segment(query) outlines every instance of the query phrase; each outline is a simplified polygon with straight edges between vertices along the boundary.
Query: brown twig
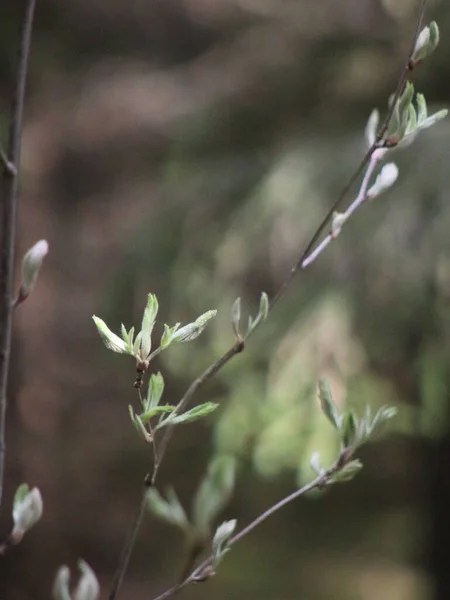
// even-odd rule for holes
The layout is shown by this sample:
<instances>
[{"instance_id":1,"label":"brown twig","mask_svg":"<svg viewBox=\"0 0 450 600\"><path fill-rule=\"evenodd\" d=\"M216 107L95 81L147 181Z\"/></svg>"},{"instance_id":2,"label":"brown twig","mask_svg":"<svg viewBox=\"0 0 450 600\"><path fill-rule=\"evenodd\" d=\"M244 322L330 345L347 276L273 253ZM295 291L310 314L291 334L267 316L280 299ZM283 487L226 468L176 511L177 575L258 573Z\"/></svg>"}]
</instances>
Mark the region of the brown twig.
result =
<instances>
[{"instance_id":1,"label":"brown twig","mask_svg":"<svg viewBox=\"0 0 450 600\"><path fill-rule=\"evenodd\" d=\"M5 431L7 400L7 388L12 334L13 294L13 279L18 187L24 102L34 14L36 0L26 0L25 11L21 29L14 88L11 106L11 117L7 153L1 152L1 158L3 165L1 213L0 283L0 507L3 493L6 444L5 439Z\"/></svg>"},{"instance_id":2,"label":"brown twig","mask_svg":"<svg viewBox=\"0 0 450 600\"><path fill-rule=\"evenodd\" d=\"M119 560L120 569L118 568L115 573L108 598L110 600L116 598L124 578L129 562L144 515L146 506L146 493L150 486L148 482L149 478L147 476L144 484L144 488L141 499L139 508L134 521L133 526L128 535Z\"/></svg>"},{"instance_id":3,"label":"brown twig","mask_svg":"<svg viewBox=\"0 0 450 600\"><path fill-rule=\"evenodd\" d=\"M269 311L273 309L290 285L297 272L309 264L303 265L318 241L322 233L329 223L333 214L341 204L366 167L376 150L384 145L383 139L392 118L395 106L402 93L409 73L413 69L412 58L416 42L421 30L424 16L428 0L422 0L417 19L411 45L406 62L399 77L394 95L385 118L372 145L366 153L359 165L318 227L286 278L270 302ZM190 386L176 407L174 412L178 413L186 409L196 392L218 372L235 356L244 350L244 343L239 339L226 353L204 371ZM137 533L144 515L140 512L137 520L133 523L132 534L128 538L120 558L109 600L115 600L124 577L133 549ZM280 508L308 491L320 485L321 476L302 489L298 490L264 513L231 540L231 544L236 542ZM155 462L151 480L151 486L155 484L158 472L174 429L169 427L165 432L158 449L158 458ZM169 597L188 584L200 580L196 576L202 568L206 569L212 562L208 559L186 579L154 600L163 600ZM140 508L145 507L145 488Z\"/></svg>"}]
</instances>

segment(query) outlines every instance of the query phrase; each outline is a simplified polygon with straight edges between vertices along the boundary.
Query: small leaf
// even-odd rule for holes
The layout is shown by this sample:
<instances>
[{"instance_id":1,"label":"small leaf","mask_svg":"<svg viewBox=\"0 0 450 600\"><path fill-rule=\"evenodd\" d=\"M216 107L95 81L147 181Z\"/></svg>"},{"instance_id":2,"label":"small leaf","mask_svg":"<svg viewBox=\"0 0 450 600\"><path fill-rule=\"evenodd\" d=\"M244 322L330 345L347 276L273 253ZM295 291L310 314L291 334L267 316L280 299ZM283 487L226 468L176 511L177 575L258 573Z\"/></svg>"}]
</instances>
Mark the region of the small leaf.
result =
<instances>
[{"instance_id":1,"label":"small leaf","mask_svg":"<svg viewBox=\"0 0 450 600\"><path fill-rule=\"evenodd\" d=\"M368 149L374 144L376 138L379 124L380 114L378 110L374 109L371 113L368 120L365 131L365 137Z\"/></svg>"},{"instance_id":2,"label":"small leaf","mask_svg":"<svg viewBox=\"0 0 450 600\"><path fill-rule=\"evenodd\" d=\"M133 356L140 359L141 358L140 347L141 347L142 331L140 331L136 336L133 346Z\"/></svg>"},{"instance_id":3,"label":"small leaf","mask_svg":"<svg viewBox=\"0 0 450 600\"><path fill-rule=\"evenodd\" d=\"M74 592L73 600L95 600L98 598L100 591L100 587L96 575L89 565L84 560L79 560L78 565L81 575L77 587Z\"/></svg>"},{"instance_id":4,"label":"small leaf","mask_svg":"<svg viewBox=\"0 0 450 600\"><path fill-rule=\"evenodd\" d=\"M156 406L143 413L139 417L140 421L145 425L151 418L157 415L174 412L175 407L171 405L165 405L163 406Z\"/></svg>"},{"instance_id":5,"label":"small leaf","mask_svg":"<svg viewBox=\"0 0 450 600\"><path fill-rule=\"evenodd\" d=\"M336 406L333 401L331 389L328 383L325 379L320 379L318 384L319 390L319 399L322 411L335 428L338 430L340 421L340 414Z\"/></svg>"},{"instance_id":6,"label":"small leaf","mask_svg":"<svg viewBox=\"0 0 450 600\"><path fill-rule=\"evenodd\" d=\"M354 445L358 442L357 436L358 428L358 421L355 415L351 412L342 415L340 426L340 431L342 443L345 448L348 448Z\"/></svg>"},{"instance_id":7,"label":"small leaf","mask_svg":"<svg viewBox=\"0 0 450 600\"><path fill-rule=\"evenodd\" d=\"M128 350L130 345L129 340L129 335L123 323L121 325L121 332L122 338L125 343L127 347Z\"/></svg>"},{"instance_id":8,"label":"small leaf","mask_svg":"<svg viewBox=\"0 0 450 600\"><path fill-rule=\"evenodd\" d=\"M216 403L211 402L207 402L189 410L184 413L180 414L171 415L166 419L157 425L156 429L159 429L170 424L171 425L175 425L189 423L200 419L208 415L214 411L219 405Z\"/></svg>"},{"instance_id":9,"label":"small leaf","mask_svg":"<svg viewBox=\"0 0 450 600\"><path fill-rule=\"evenodd\" d=\"M229 500L233 491L235 478L235 458L227 456L221 456L212 460L209 466L205 477L200 485L198 490L194 498L193 509L193 520L196 527L201 534L208 535L213 522L221 510L225 507Z\"/></svg>"},{"instance_id":10,"label":"small leaf","mask_svg":"<svg viewBox=\"0 0 450 600\"><path fill-rule=\"evenodd\" d=\"M232 306L230 319L233 331L236 337L240 337L240 332L239 328L241 316L241 301L239 297L234 301Z\"/></svg>"},{"instance_id":11,"label":"small leaf","mask_svg":"<svg viewBox=\"0 0 450 600\"><path fill-rule=\"evenodd\" d=\"M41 519L43 512L43 502L40 490L36 487L30 490L27 484L21 484L16 491L13 503L13 515L14 527L12 532L12 536L16 543L20 541L24 534L28 531Z\"/></svg>"},{"instance_id":12,"label":"small leaf","mask_svg":"<svg viewBox=\"0 0 450 600\"><path fill-rule=\"evenodd\" d=\"M430 116L425 119L419 124L417 128L418 130L422 130L430 127L434 125L441 120L445 118L448 114L448 110L447 109L443 109L439 111Z\"/></svg>"},{"instance_id":13,"label":"small leaf","mask_svg":"<svg viewBox=\"0 0 450 600\"><path fill-rule=\"evenodd\" d=\"M229 541L236 527L237 522L235 518L234 520L225 521L217 528L214 536L212 542L213 566L217 567L219 563L229 549Z\"/></svg>"},{"instance_id":14,"label":"small leaf","mask_svg":"<svg viewBox=\"0 0 450 600\"><path fill-rule=\"evenodd\" d=\"M257 318L261 320L266 320L269 312L270 306L269 299L267 293L263 291L261 294L260 300L260 304L258 316Z\"/></svg>"},{"instance_id":15,"label":"small leaf","mask_svg":"<svg viewBox=\"0 0 450 600\"><path fill-rule=\"evenodd\" d=\"M166 348L172 343L174 336L176 332L180 326L180 323L176 323L176 324L173 328L169 327L166 323L164 326L164 331L162 335L160 343L160 347L162 350Z\"/></svg>"},{"instance_id":16,"label":"small leaf","mask_svg":"<svg viewBox=\"0 0 450 600\"><path fill-rule=\"evenodd\" d=\"M419 126L427 117L428 115L426 100L423 94L418 93L416 96L417 110L417 120Z\"/></svg>"},{"instance_id":17,"label":"small leaf","mask_svg":"<svg viewBox=\"0 0 450 600\"><path fill-rule=\"evenodd\" d=\"M133 352L134 337L135 329L134 327L131 327L128 333L129 343L129 353L132 354Z\"/></svg>"},{"instance_id":18,"label":"small leaf","mask_svg":"<svg viewBox=\"0 0 450 600\"><path fill-rule=\"evenodd\" d=\"M147 396L145 404L145 410L149 410L159 405L159 403L164 390L164 380L162 375L159 371L157 374L152 374L149 381L148 390Z\"/></svg>"},{"instance_id":19,"label":"small leaf","mask_svg":"<svg viewBox=\"0 0 450 600\"><path fill-rule=\"evenodd\" d=\"M315 451L311 456L309 463L312 470L319 476L323 475L325 471L324 470L321 466L320 463L320 456L319 452Z\"/></svg>"},{"instance_id":20,"label":"small leaf","mask_svg":"<svg viewBox=\"0 0 450 600\"><path fill-rule=\"evenodd\" d=\"M157 298L154 294L148 294L147 299L147 304L143 315L141 331L142 335L141 348L141 356L143 360L146 360L150 354L151 348L151 337L157 314L159 309Z\"/></svg>"},{"instance_id":21,"label":"small leaf","mask_svg":"<svg viewBox=\"0 0 450 600\"><path fill-rule=\"evenodd\" d=\"M416 42L412 57L412 63L415 64L423 60L431 54L436 48L439 42L439 29L437 23L434 21L422 29L416 41Z\"/></svg>"},{"instance_id":22,"label":"small leaf","mask_svg":"<svg viewBox=\"0 0 450 600\"><path fill-rule=\"evenodd\" d=\"M198 337L202 333L206 326L208 321L212 318L217 314L217 310L210 310L198 317L195 322L189 324L179 329L178 330L173 337L173 342L187 342L192 340Z\"/></svg>"},{"instance_id":23,"label":"small leaf","mask_svg":"<svg viewBox=\"0 0 450 600\"><path fill-rule=\"evenodd\" d=\"M266 292L261 293L260 301L259 310L257 315L254 321L251 316L249 316L248 323L248 327L246 335L247 336L251 334L261 322L267 318L270 308L270 304L268 296Z\"/></svg>"},{"instance_id":24,"label":"small leaf","mask_svg":"<svg viewBox=\"0 0 450 600\"><path fill-rule=\"evenodd\" d=\"M176 495L174 490L168 490L167 495L169 500L165 500L160 494L156 488L150 488L147 493L146 498L148 508L153 515L161 520L178 527L184 531L190 530L190 525L185 512Z\"/></svg>"},{"instance_id":25,"label":"small leaf","mask_svg":"<svg viewBox=\"0 0 450 600\"><path fill-rule=\"evenodd\" d=\"M358 473L362 469L363 465L359 459L356 459L351 461L346 464L336 473L330 478L330 483L337 483L346 482L352 480Z\"/></svg>"},{"instance_id":26,"label":"small leaf","mask_svg":"<svg viewBox=\"0 0 450 600\"><path fill-rule=\"evenodd\" d=\"M71 600L71 596L69 591L70 571L67 566L63 566L58 570L53 586L52 591L52 595L54 600Z\"/></svg>"},{"instance_id":27,"label":"small leaf","mask_svg":"<svg viewBox=\"0 0 450 600\"><path fill-rule=\"evenodd\" d=\"M40 240L24 255L22 263L22 271L21 294L22 296L27 297L32 290L36 282L44 259L48 252L48 242L45 240Z\"/></svg>"},{"instance_id":28,"label":"small leaf","mask_svg":"<svg viewBox=\"0 0 450 600\"><path fill-rule=\"evenodd\" d=\"M391 163L384 165L376 179L374 184L369 189L366 194L367 198L372 199L378 196L383 192L390 188L394 184L397 179L398 175L398 169L395 163Z\"/></svg>"},{"instance_id":29,"label":"small leaf","mask_svg":"<svg viewBox=\"0 0 450 600\"><path fill-rule=\"evenodd\" d=\"M23 483L19 485L15 493L13 503L13 518L15 522L17 517L16 511L20 511L19 510L29 492L29 487L27 483Z\"/></svg>"},{"instance_id":30,"label":"small leaf","mask_svg":"<svg viewBox=\"0 0 450 600\"><path fill-rule=\"evenodd\" d=\"M382 406L377 412L374 417L372 421L367 424L367 437L371 437L379 433L383 428L388 420L392 419L398 412L395 407Z\"/></svg>"},{"instance_id":31,"label":"small leaf","mask_svg":"<svg viewBox=\"0 0 450 600\"><path fill-rule=\"evenodd\" d=\"M153 439L149 431L145 427L139 415L135 414L131 405L128 406L131 421L133 426L138 432L144 441L148 443L152 443Z\"/></svg>"},{"instance_id":32,"label":"small leaf","mask_svg":"<svg viewBox=\"0 0 450 600\"><path fill-rule=\"evenodd\" d=\"M96 326L99 334L107 348L117 353L128 353L127 344L118 336L111 331L103 320L99 318L94 315L93 319Z\"/></svg>"}]
</instances>

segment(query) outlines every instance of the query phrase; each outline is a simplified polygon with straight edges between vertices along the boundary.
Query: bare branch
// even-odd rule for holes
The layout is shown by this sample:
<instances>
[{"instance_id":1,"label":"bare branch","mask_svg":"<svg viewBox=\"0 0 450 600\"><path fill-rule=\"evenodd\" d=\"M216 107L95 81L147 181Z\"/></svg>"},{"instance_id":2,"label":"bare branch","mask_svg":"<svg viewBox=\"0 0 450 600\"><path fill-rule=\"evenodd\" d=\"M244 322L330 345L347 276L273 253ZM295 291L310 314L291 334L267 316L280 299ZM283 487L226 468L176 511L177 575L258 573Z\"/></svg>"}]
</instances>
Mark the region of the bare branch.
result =
<instances>
[{"instance_id":1,"label":"bare branch","mask_svg":"<svg viewBox=\"0 0 450 600\"><path fill-rule=\"evenodd\" d=\"M14 308L13 287L14 257L18 186L18 173L20 162L23 113L28 66L35 5L36 0L26 0L24 15L21 28L20 39L11 111L7 154L2 153L3 168L1 214L0 285L0 506L3 493L4 470L6 446L5 441L5 428L7 401L7 387L11 344L12 318Z\"/></svg>"}]
</instances>

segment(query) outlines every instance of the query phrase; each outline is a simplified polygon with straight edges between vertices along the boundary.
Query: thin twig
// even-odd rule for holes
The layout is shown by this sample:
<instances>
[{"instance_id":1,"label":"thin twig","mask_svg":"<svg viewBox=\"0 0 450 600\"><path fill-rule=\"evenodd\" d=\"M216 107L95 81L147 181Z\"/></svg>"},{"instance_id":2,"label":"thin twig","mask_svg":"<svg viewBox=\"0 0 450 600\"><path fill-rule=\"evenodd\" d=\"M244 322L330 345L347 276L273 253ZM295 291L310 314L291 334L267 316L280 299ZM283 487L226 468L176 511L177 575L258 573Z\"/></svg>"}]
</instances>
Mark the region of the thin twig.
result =
<instances>
[{"instance_id":1,"label":"thin twig","mask_svg":"<svg viewBox=\"0 0 450 600\"><path fill-rule=\"evenodd\" d=\"M393 115L396 104L402 93L409 73L414 67L412 63L412 59L417 39L420 33L428 0L422 0L417 17L413 36L408 55L398 79L396 89L384 120L372 145L366 153L355 171L329 210L325 217L321 222L305 248L292 268L287 277L271 301L270 306L271 310L276 305L290 285L297 272L301 269L304 262L313 249L330 220L333 214L340 206L349 192L360 176L373 154L379 147L387 130Z\"/></svg>"},{"instance_id":2,"label":"thin twig","mask_svg":"<svg viewBox=\"0 0 450 600\"><path fill-rule=\"evenodd\" d=\"M192 399L198 390L229 362L233 357L243 351L244 347L244 342L239 340L221 357L211 365L196 379L192 383L171 414L174 415L179 413L186 409ZM158 472L160 466L169 442L173 432L173 426L168 426L159 445L158 456L158 461L154 466L152 477L152 485L155 483Z\"/></svg>"},{"instance_id":3,"label":"thin twig","mask_svg":"<svg viewBox=\"0 0 450 600\"><path fill-rule=\"evenodd\" d=\"M7 400L7 389L11 342L13 303L13 280L18 186L18 173L20 165L21 140L24 103L31 39L36 0L27 0L21 29L15 82L11 107L11 118L7 154L2 156L3 167L1 215L0 300L0 507L3 493L6 444L5 437L5 431Z\"/></svg>"},{"instance_id":4,"label":"thin twig","mask_svg":"<svg viewBox=\"0 0 450 600\"><path fill-rule=\"evenodd\" d=\"M393 115L395 105L404 89L408 74L412 69L411 61L417 38L421 30L424 15L428 0L422 0L416 23L414 34L408 56L399 78L394 96L383 123L372 145L366 153L361 162L318 227L310 240L270 303L269 312L273 309L291 283L297 272L302 268L306 268L325 248L331 240L326 238L315 251L313 249L332 216L345 198L368 164L369 165L358 195L345 214L349 216L360 206L365 199L369 179L378 161L371 160L375 151L379 148ZM226 353L204 371L190 386L176 407L173 414L179 413L187 407L197 391L230 361L235 356L244 350L244 343L238 340ZM133 550L135 539L143 516L139 513L138 519L133 524L132 531L120 558L109 600L115 600L117 595ZM151 480L151 486L155 484L161 463L174 429L169 427L165 432L158 449L158 458L155 462ZM154 600L164 600L195 579L187 578L184 582L175 586ZM282 506L318 485L318 479L300 490L283 502ZM260 517L262 521L275 512L270 509ZM251 529L245 528L247 533L260 522L258 517L255 525L250 524ZM146 489L144 490L141 506L145 506ZM244 536L242 532L231 541L236 541ZM209 563L200 566L207 567Z\"/></svg>"},{"instance_id":5,"label":"thin twig","mask_svg":"<svg viewBox=\"0 0 450 600\"><path fill-rule=\"evenodd\" d=\"M351 454L346 451L343 451L332 466L326 471L304 486L278 501L257 517L243 529L230 539L229 546L234 545L245 537L270 517L287 505L314 489L320 489L324 487L333 475L342 469L351 459ZM179 584L173 586L157 597L153 600L165 600L172 596L185 587L193 583L204 581L214 575L214 571L211 567L213 562L213 555L210 555Z\"/></svg>"},{"instance_id":6,"label":"thin twig","mask_svg":"<svg viewBox=\"0 0 450 600\"><path fill-rule=\"evenodd\" d=\"M116 569L108 599L112 600L117 597L118 592L120 588L128 566L140 527L142 523L146 506L146 493L149 487L150 487L148 483L144 483L144 488L141 499L139 508L135 518L133 526L129 533L122 551L119 561L120 568Z\"/></svg>"},{"instance_id":7,"label":"thin twig","mask_svg":"<svg viewBox=\"0 0 450 600\"><path fill-rule=\"evenodd\" d=\"M343 223L367 200L368 185L369 186L372 176L383 155L384 150L380 149L373 153L370 158L360 189L357 196L347 209L341 216ZM300 266L304 269L317 259L318 256L323 252L330 242L334 240L337 236L334 233L330 232L303 261Z\"/></svg>"}]
</instances>

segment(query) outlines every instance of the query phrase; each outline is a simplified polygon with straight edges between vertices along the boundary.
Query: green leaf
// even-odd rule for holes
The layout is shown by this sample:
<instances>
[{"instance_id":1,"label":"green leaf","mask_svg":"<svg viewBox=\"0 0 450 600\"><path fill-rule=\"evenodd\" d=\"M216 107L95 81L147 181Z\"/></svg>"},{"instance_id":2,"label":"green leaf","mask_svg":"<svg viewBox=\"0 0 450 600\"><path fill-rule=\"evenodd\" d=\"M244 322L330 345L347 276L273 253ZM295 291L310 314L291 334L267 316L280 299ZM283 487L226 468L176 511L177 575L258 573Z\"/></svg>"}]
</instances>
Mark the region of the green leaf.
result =
<instances>
[{"instance_id":1,"label":"green leaf","mask_svg":"<svg viewBox=\"0 0 450 600\"><path fill-rule=\"evenodd\" d=\"M358 443L358 421L356 416L351 412L342 415L340 426L340 431L342 443L345 448L348 448Z\"/></svg>"},{"instance_id":2,"label":"green leaf","mask_svg":"<svg viewBox=\"0 0 450 600\"><path fill-rule=\"evenodd\" d=\"M406 132L408 125L410 117L410 106L412 102L414 95L414 85L408 81L405 86L405 88L398 102L398 108L400 120L398 134L399 138L402 139Z\"/></svg>"},{"instance_id":3,"label":"green leaf","mask_svg":"<svg viewBox=\"0 0 450 600\"><path fill-rule=\"evenodd\" d=\"M139 417L141 421L144 425L153 417L157 415L174 412L175 407L171 405L165 405L163 406L156 406L141 414Z\"/></svg>"},{"instance_id":4,"label":"green leaf","mask_svg":"<svg viewBox=\"0 0 450 600\"><path fill-rule=\"evenodd\" d=\"M131 355L133 352L134 337L135 329L134 327L131 327L128 333L129 341L129 351Z\"/></svg>"},{"instance_id":5,"label":"green leaf","mask_svg":"<svg viewBox=\"0 0 450 600\"><path fill-rule=\"evenodd\" d=\"M147 493L146 498L148 508L153 515L159 519L176 526L186 532L190 530L190 524L187 518L186 514L173 489L168 489L166 493L167 497L167 501L162 497L156 488L150 488Z\"/></svg>"},{"instance_id":6,"label":"green leaf","mask_svg":"<svg viewBox=\"0 0 450 600\"><path fill-rule=\"evenodd\" d=\"M219 405L216 403L211 402L207 402L189 410L184 413L180 414L176 414L167 418L156 426L156 429L159 429L165 426L170 425L176 425L188 423L198 420L208 415L214 411Z\"/></svg>"},{"instance_id":7,"label":"green leaf","mask_svg":"<svg viewBox=\"0 0 450 600\"><path fill-rule=\"evenodd\" d=\"M148 443L152 443L153 439L149 431L145 427L139 415L135 414L131 405L128 406L131 421L133 426L140 435L141 438Z\"/></svg>"},{"instance_id":8,"label":"green leaf","mask_svg":"<svg viewBox=\"0 0 450 600\"><path fill-rule=\"evenodd\" d=\"M430 116L425 119L419 124L417 128L418 130L422 130L430 127L434 125L441 120L445 118L448 114L448 110L447 109L443 109L439 111Z\"/></svg>"},{"instance_id":9,"label":"green leaf","mask_svg":"<svg viewBox=\"0 0 450 600\"><path fill-rule=\"evenodd\" d=\"M215 568L217 566L229 549L229 541L236 527L237 522L234 518L233 520L225 521L217 528L212 541L213 564Z\"/></svg>"},{"instance_id":10,"label":"green leaf","mask_svg":"<svg viewBox=\"0 0 450 600\"><path fill-rule=\"evenodd\" d=\"M15 493L13 503L13 518L15 522L16 520L15 513L19 510L23 503L29 492L29 487L27 483L21 483L18 487Z\"/></svg>"},{"instance_id":11,"label":"green leaf","mask_svg":"<svg viewBox=\"0 0 450 600\"><path fill-rule=\"evenodd\" d=\"M152 374L149 381L147 397L144 404L146 412L147 411L159 405L159 403L164 390L164 380L162 375L159 371L157 374Z\"/></svg>"},{"instance_id":12,"label":"green leaf","mask_svg":"<svg viewBox=\"0 0 450 600\"><path fill-rule=\"evenodd\" d=\"M335 428L338 429L339 427L341 417L337 407L336 406L333 401L331 389L328 383L325 379L320 379L318 384L319 390L319 399L322 411Z\"/></svg>"},{"instance_id":13,"label":"green leaf","mask_svg":"<svg viewBox=\"0 0 450 600\"><path fill-rule=\"evenodd\" d=\"M158 304L157 297L152 294L148 294L147 299L147 305L144 311L141 330L142 335L141 348L141 355L143 360L147 359L151 350L151 336L158 311Z\"/></svg>"},{"instance_id":14,"label":"green leaf","mask_svg":"<svg viewBox=\"0 0 450 600\"><path fill-rule=\"evenodd\" d=\"M136 335L136 339L134 340L133 349L133 356L140 359L141 357L140 350L142 335L142 331Z\"/></svg>"},{"instance_id":15,"label":"green leaf","mask_svg":"<svg viewBox=\"0 0 450 600\"><path fill-rule=\"evenodd\" d=\"M419 93L416 95L417 111L417 120L419 126L427 117L428 115L426 100L424 95Z\"/></svg>"},{"instance_id":16,"label":"green leaf","mask_svg":"<svg viewBox=\"0 0 450 600\"><path fill-rule=\"evenodd\" d=\"M256 328L259 324L267 318L270 308L270 304L268 296L266 292L262 292L260 299L259 311L255 319L249 316L248 321L248 326L246 336L249 336Z\"/></svg>"},{"instance_id":17,"label":"green leaf","mask_svg":"<svg viewBox=\"0 0 450 600\"><path fill-rule=\"evenodd\" d=\"M180 327L180 323L176 323L176 325L171 328L166 324L164 324L164 331L162 335L160 343L160 347L162 350L166 348L172 343L174 336L176 332L179 328Z\"/></svg>"},{"instance_id":18,"label":"green leaf","mask_svg":"<svg viewBox=\"0 0 450 600\"><path fill-rule=\"evenodd\" d=\"M122 338L128 348L129 346L129 335L123 323L121 325L121 332Z\"/></svg>"},{"instance_id":19,"label":"green leaf","mask_svg":"<svg viewBox=\"0 0 450 600\"><path fill-rule=\"evenodd\" d=\"M359 459L356 459L351 461L346 464L336 473L330 478L329 483L337 483L346 482L352 480L359 472L362 469L363 465Z\"/></svg>"},{"instance_id":20,"label":"green leaf","mask_svg":"<svg viewBox=\"0 0 450 600\"><path fill-rule=\"evenodd\" d=\"M173 337L173 342L187 342L192 340L198 337L202 333L206 326L209 320L216 316L218 310L210 310L198 317L195 322L189 324L177 330Z\"/></svg>"},{"instance_id":21,"label":"green leaf","mask_svg":"<svg viewBox=\"0 0 450 600\"><path fill-rule=\"evenodd\" d=\"M393 418L398 412L395 407L382 406L377 412L374 417L372 421L368 421L366 428L367 438L371 437L379 433L384 427L387 421Z\"/></svg>"},{"instance_id":22,"label":"green leaf","mask_svg":"<svg viewBox=\"0 0 450 600\"><path fill-rule=\"evenodd\" d=\"M94 315L93 319L96 326L99 334L103 341L106 347L111 350L118 353L127 353L128 351L127 344L118 336L111 331L103 320Z\"/></svg>"},{"instance_id":23,"label":"green leaf","mask_svg":"<svg viewBox=\"0 0 450 600\"><path fill-rule=\"evenodd\" d=\"M200 485L198 490L194 498L193 509L193 522L199 532L204 535L208 535L213 522L220 512L227 504L232 494L235 480L235 458L227 456L220 456L212 460L209 466L205 477Z\"/></svg>"},{"instance_id":24,"label":"green leaf","mask_svg":"<svg viewBox=\"0 0 450 600\"><path fill-rule=\"evenodd\" d=\"M232 306L230 320L232 327L234 333L236 337L240 336L239 328L241 316L241 301L239 297L234 301Z\"/></svg>"},{"instance_id":25,"label":"green leaf","mask_svg":"<svg viewBox=\"0 0 450 600\"><path fill-rule=\"evenodd\" d=\"M436 48L439 42L439 29L437 23L434 21L422 29L417 39L412 57L412 62L417 63L423 60L431 54Z\"/></svg>"}]
</instances>

